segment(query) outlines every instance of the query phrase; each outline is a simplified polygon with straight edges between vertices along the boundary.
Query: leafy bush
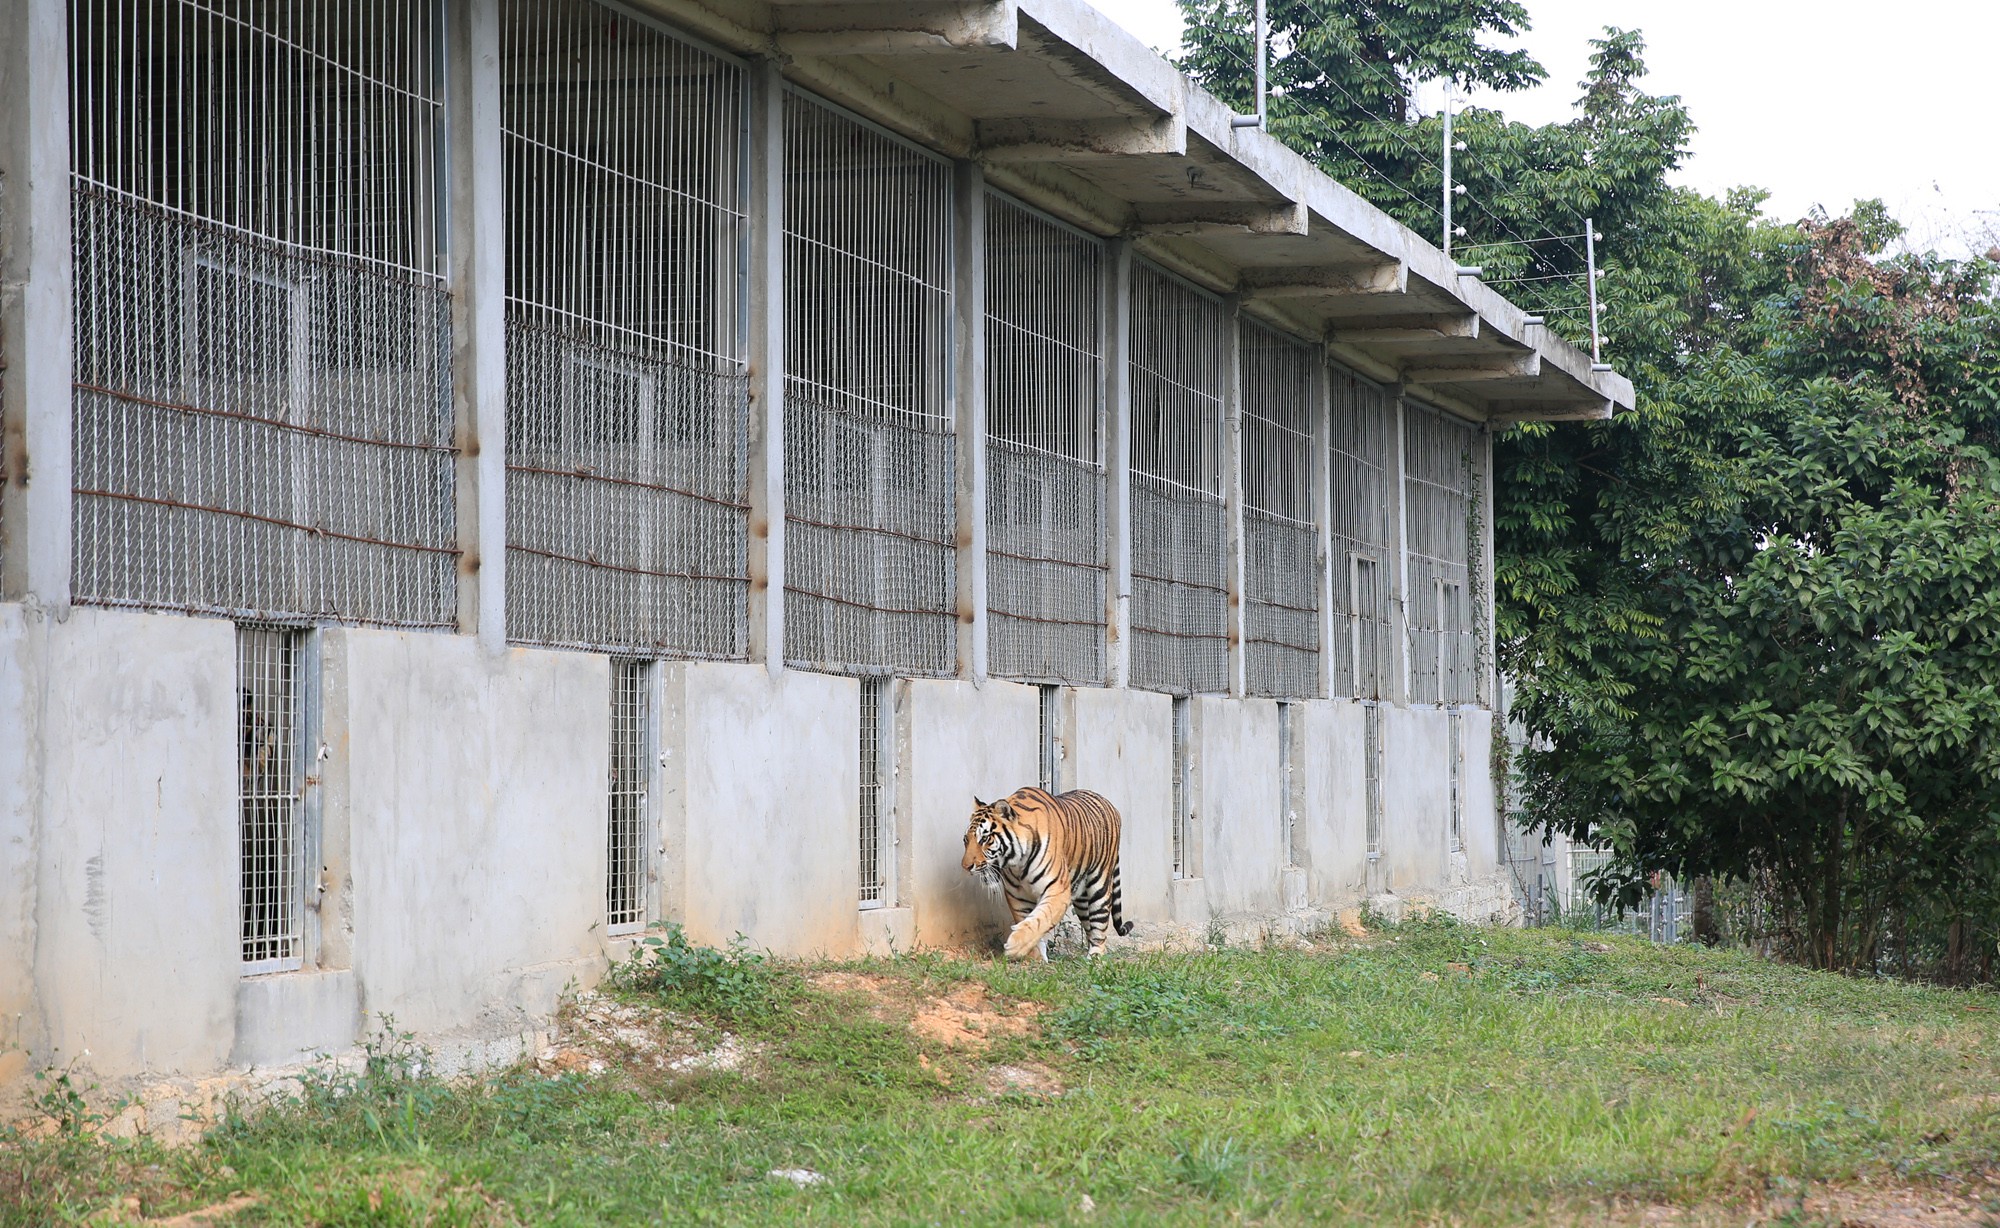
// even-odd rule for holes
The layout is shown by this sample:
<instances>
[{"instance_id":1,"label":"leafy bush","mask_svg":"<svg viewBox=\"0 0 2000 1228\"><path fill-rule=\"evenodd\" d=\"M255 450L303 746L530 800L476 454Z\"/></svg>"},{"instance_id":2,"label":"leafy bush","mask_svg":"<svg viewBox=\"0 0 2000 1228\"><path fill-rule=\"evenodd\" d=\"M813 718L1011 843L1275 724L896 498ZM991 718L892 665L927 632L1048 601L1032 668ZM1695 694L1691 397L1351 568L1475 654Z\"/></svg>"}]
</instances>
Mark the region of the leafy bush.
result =
<instances>
[{"instance_id":1,"label":"leafy bush","mask_svg":"<svg viewBox=\"0 0 2000 1228\"><path fill-rule=\"evenodd\" d=\"M612 970L610 982L617 989L654 995L676 1005L744 1020L769 1014L790 996L790 979L784 970L750 947L748 939L740 933L725 951L692 943L679 925L672 925L662 936L647 936L633 950L626 961Z\"/></svg>"}]
</instances>

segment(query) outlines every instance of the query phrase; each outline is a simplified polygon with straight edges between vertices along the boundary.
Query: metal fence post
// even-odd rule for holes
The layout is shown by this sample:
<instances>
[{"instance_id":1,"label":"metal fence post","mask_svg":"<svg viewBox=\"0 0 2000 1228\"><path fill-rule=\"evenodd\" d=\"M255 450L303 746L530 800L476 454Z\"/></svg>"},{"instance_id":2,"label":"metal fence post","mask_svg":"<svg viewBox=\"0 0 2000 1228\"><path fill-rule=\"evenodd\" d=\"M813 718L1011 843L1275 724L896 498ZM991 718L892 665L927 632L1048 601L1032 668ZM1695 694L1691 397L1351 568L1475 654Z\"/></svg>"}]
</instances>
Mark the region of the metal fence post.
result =
<instances>
[{"instance_id":1,"label":"metal fence post","mask_svg":"<svg viewBox=\"0 0 2000 1228\"><path fill-rule=\"evenodd\" d=\"M1404 385L1398 383L1387 388L1394 406L1393 477L1389 494L1393 513L1390 519L1396 555L1393 577L1390 682L1384 688L1384 698L1398 705L1410 704L1412 693L1410 630L1409 561L1409 531L1407 499L1408 466L1407 459L1407 408Z\"/></svg>"},{"instance_id":2,"label":"metal fence post","mask_svg":"<svg viewBox=\"0 0 2000 1228\"><path fill-rule=\"evenodd\" d=\"M766 59L753 67L750 101L751 132L748 155L747 228L748 369L750 378L750 436L748 466L750 517L748 545L748 643L750 660L763 662L774 676L784 664L785 538L784 444L785 332L784 255L784 167L783 80L776 64Z\"/></svg>"},{"instance_id":3,"label":"metal fence post","mask_svg":"<svg viewBox=\"0 0 2000 1228\"><path fill-rule=\"evenodd\" d=\"M61 614L71 598L73 379L68 13L67 0L16 0L0 8L0 347L0 519L0 600L33 602Z\"/></svg>"},{"instance_id":4,"label":"metal fence post","mask_svg":"<svg viewBox=\"0 0 2000 1228\"><path fill-rule=\"evenodd\" d=\"M1233 295L1226 300L1227 332L1227 371L1224 387L1223 485L1225 508L1226 574L1226 628L1228 652L1228 694L1240 697L1247 693L1247 646L1245 620L1246 583L1243 453L1244 370L1241 301Z\"/></svg>"},{"instance_id":5,"label":"metal fence post","mask_svg":"<svg viewBox=\"0 0 2000 1228\"><path fill-rule=\"evenodd\" d=\"M1106 686L1130 686L1131 670L1132 539L1131 520L1131 381L1130 377L1132 244L1122 237L1108 242L1106 274L1103 280L1103 364L1106 434L1103 453L1106 475L1107 591L1107 627Z\"/></svg>"},{"instance_id":6,"label":"metal fence post","mask_svg":"<svg viewBox=\"0 0 2000 1228\"><path fill-rule=\"evenodd\" d=\"M456 0L448 7L445 106L448 158L448 280L452 302L454 440L457 451L455 482L458 546L458 629L497 649L506 643L506 369L505 296L506 188L502 141L499 0Z\"/></svg>"},{"instance_id":7,"label":"metal fence post","mask_svg":"<svg viewBox=\"0 0 2000 1228\"><path fill-rule=\"evenodd\" d=\"M960 160L954 170L956 353L954 398L955 402L957 523L957 651L959 676L979 684L988 674L986 394L985 280L986 272L986 195L983 171L975 162Z\"/></svg>"}]
</instances>

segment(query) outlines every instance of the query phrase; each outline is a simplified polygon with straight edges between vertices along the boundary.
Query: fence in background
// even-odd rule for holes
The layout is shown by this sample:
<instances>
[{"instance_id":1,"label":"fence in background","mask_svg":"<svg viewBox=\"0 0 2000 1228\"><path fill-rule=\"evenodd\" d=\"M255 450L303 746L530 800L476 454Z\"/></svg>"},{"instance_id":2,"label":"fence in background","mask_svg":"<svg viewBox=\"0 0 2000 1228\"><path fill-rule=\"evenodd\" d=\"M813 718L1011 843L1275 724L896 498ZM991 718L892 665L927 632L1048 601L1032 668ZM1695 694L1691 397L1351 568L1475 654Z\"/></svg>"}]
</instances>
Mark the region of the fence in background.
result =
<instances>
[{"instance_id":1,"label":"fence in background","mask_svg":"<svg viewBox=\"0 0 2000 1228\"><path fill-rule=\"evenodd\" d=\"M738 253L744 222L742 171L747 141L745 68L590 0L508 0L503 9L503 134L507 177L508 634L519 641L675 656L740 659L747 655L747 501L748 395Z\"/></svg>"},{"instance_id":2,"label":"fence in background","mask_svg":"<svg viewBox=\"0 0 2000 1228\"><path fill-rule=\"evenodd\" d=\"M956 668L956 471L950 395L952 376L952 200L948 162L789 88L784 95L786 320L809 324L787 328L785 342L786 657L794 665L845 672L948 676Z\"/></svg>"},{"instance_id":3,"label":"fence in background","mask_svg":"<svg viewBox=\"0 0 2000 1228\"><path fill-rule=\"evenodd\" d=\"M1324 360L1318 348L1246 320L1241 329L1244 598L1244 636L1248 693L1279 698L1310 698L1322 694L1320 671L1320 616L1322 573L1315 503L1320 480L1314 444L1314 425L1321 413Z\"/></svg>"},{"instance_id":4,"label":"fence in background","mask_svg":"<svg viewBox=\"0 0 2000 1228\"><path fill-rule=\"evenodd\" d=\"M1130 375L1131 395L1131 685L1175 694L1228 690L1227 541L1222 438L1232 321L1222 302L1150 266L1135 262L1131 276Z\"/></svg>"},{"instance_id":5,"label":"fence in background","mask_svg":"<svg viewBox=\"0 0 2000 1228\"><path fill-rule=\"evenodd\" d=\"M1047 219L994 193L986 201L987 569L990 672L995 676L1042 683L1095 684L1104 680L1106 599L1106 483L1100 443L1103 399L1102 310L1103 247L1100 242Z\"/></svg>"},{"instance_id":6,"label":"fence in background","mask_svg":"<svg viewBox=\"0 0 2000 1228\"><path fill-rule=\"evenodd\" d=\"M71 17L72 211L75 289L74 590L78 601L263 617L283 615L420 626L455 625L457 557L448 303L438 253L441 90L435 7L424 0L331 0L315 5L217 7L194 0L74 0Z\"/></svg>"}]
</instances>

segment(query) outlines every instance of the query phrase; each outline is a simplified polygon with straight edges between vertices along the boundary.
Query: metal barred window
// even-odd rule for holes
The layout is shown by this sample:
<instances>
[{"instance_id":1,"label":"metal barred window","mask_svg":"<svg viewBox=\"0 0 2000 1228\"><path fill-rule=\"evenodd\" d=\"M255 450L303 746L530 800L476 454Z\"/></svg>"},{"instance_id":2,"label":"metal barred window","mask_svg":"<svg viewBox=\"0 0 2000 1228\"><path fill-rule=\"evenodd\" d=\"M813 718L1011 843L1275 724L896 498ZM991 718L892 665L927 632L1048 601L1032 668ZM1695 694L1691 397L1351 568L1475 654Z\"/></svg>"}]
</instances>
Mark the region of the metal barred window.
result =
<instances>
[{"instance_id":1,"label":"metal barred window","mask_svg":"<svg viewBox=\"0 0 2000 1228\"><path fill-rule=\"evenodd\" d=\"M1302 864L1300 833L1298 827L1298 784L1295 751L1296 726L1295 705L1290 702L1279 702L1278 715L1280 813L1282 837L1288 867Z\"/></svg>"},{"instance_id":2,"label":"metal barred window","mask_svg":"<svg viewBox=\"0 0 2000 1228\"><path fill-rule=\"evenodd\" d=\"M502 123L507 183L508 635L519 641L695 658L741 659L747 655L747 474L749 389L739 305L748 78L743 67L594 0L504 0Z\"/></svg>"},{"instance_id":3,"label":"metal barred window","mask_svg":"<svg viewBox=\"0 0 2000 1228\"><path fill-rule=\"evenodd\" d=\"M1103 383L1101 307L1102 244L991 193L986 216L987 473L989 668L992 675L1026 681L1095 685L1105 677L1106 552L1106 480L1100 448Z\"/></svg>"},{"instance_id":4,"label":"metal barred window","mask_svg":"<svg viewBox=\"0 0 2000 1228\"><path fill-rule=\"evenodd\" d=\"M73 0L70 14L75 353L73 581L78 601L260 616L284 614L425 627L455 624L457 562L449 305L441 272L439 19L434 0L327 0L318 4L246 5L204 0Z\"/></svg>"},{"instance_id":5,"label":"metal barred window","mask_svg":"<svg viewBox=\"0 0 2000 1228\"><path fill-rule=\"evenodd\" d=\"M245 975L300 968L304 952L302 893L305 842L303 792L305 746L303 669L305 632L289 628L244 625L236 632L236 677L238 720L240 885L240 954Z\"/></svg>"},{"instance_id":6,"label":"metal barred window","mask_svg":"<svg viewBox=\"0 0 2000 1228\"><path fill-rule=\"evenodd\" d=\"M650 692L651 664L643 660L615 658L611 661L606 900L607 933L630 933L643 928L648 914L650 805L652 730Z\"/></svg>"},{"instance_id":7,"label":"metal barred window","mask_svg":"<svg viewBox=\"0 0 2000 1228\"><path fill-rule=\"evenodd\" d=\"M1408 615L1412 703L1452 704L1477 700L1478 651L1470 595L1471 507L1472 468L1479 429L1413 403L1407 405L1404 422L1406 524L1408 536Z\"/></svg>"},{"instance_id":8,"label":"metal barred window","mask_svg":"<svg viewBox=\"0 0 2000 1228\"><path fill-rule=\"evenodd\" d=\"M1455 710L1447 714L1448 732L1448 770L1449 798L1448 821L1450 850L1456 852L1463 851L1463 749L1462 714Z\"/></svg>"},{"instance_id":9,"label":"metal barred window","mask_svg":"<svg viewBox=\"0 0 2000 1228\"><path fill-rule=\"evenodd\" d=\"M841 672L950 675L956 668L956 475L951 403L953 310L951 177L948 163L795 90L784 97L786 339L785 343L786 657L795 666Z\"/></svg>"},{"instance_id":10,"label":"metal barred window","mask_svg":"<svg viewBox=\"0 0 2000 1228\"><path fill-rule=\"evenodd\" d=\"M885 796L886 776L884 730L884 710L888 680L877 675L860 679L858 760L859 774L859 826L858 839L859 898L861 908L883 907L889 902L888 877L885 862L889 842L884 835L889 816Z\"/></svg>"},{"instance_id":11,"label":"metal barred window","mask_svg":"<svg viewBox=\"0 0 2000 1228\"><path fill-rule=\"evenodd\" d=\"M1395 503L1396 428L1394 402L1377 387L1337 368L1331 372L1329 436L1332 594L1336 612L1332 680L1334 693L1362 699L1383 698L1389 683L1394 657L1391 570L1396 556L1393 519Z\"/></svg>"},{"instance_id":12,"label":"metal barred window","mask_svg":"<svg viewBox=\"0 0 2000 1228\"><path fill-rule=\"evenodd\" d=\"M1228 690L1227 567L1222 437L1231 322L1223 303L1150 266L1135 263L1131 278L1131 563L1133 584L1131 682L1136 687L1179 694Z\"/></svg>"},{"instance_id":13,"label":"metal barred window","mask_svg":"<svg viewBox=\"0 0 2000 1228\"><path fill-rule=\"evenodd\" d=\"M1193 815L1191 700L1184 695L1172 699L1172 743L1171 754L1172 790L1171 837L1173 878L1193 877L1188 837Z\"/></svg>"},{"instance_id":14,"label":"metal barred window","mask_svg":"<svg viewBox=\"0 0 2000 1228\"><path fill-rule=\"evenodd\" d=\"M1038 770L1040 787L1051 793L1059 792L1059 770L1061 754L1058 730L1060 688L1054 685L1038 686Z\"/></svg>"},{"instance_id":15,"label":"metal barred window","mask_svg":"<svg viewBox=\"0 0 2000 1228\"><path fill-rule=\"evenodd\" d=\"M1318 349L1246 319L1240 334L1243 392L1241 461L1244 499L1246 685L1251 694L1285 698L1315 697L1321 693L1319 610L1322 572L1315 512L1317 485L1313 429L1320 410L1323 366Z\"/></svg>"},{"instance_id":16,"label":"metal barred window","mask_svg":"<svg viewBox=\"0 0 2000 1228\"><path fill-rule=\"evenodd\" d=\"M1382 710L1380 702L1370 701L1363 704L1364 762L1364 796L1366 852L1370 858L1378 857L1382 850L1384 807L1382 784L1383 762Z\"/></svg>"}]
</instances>

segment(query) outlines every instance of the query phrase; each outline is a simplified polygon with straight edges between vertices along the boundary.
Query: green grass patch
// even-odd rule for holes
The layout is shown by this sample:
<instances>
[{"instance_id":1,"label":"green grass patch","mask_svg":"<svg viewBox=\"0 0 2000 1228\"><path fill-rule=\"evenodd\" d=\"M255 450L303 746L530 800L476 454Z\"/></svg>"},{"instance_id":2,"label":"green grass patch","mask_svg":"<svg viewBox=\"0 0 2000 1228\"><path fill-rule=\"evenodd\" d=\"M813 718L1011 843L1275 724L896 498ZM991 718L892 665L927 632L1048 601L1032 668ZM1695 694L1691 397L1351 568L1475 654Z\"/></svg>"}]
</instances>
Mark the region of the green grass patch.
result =
<instances>
[{"instance_id":1,"label":"green grass patch","mask_svg":"<svg viewBox=\"0 0 2000 1228\"><path fill-rule=\"evenodd\" d=\"M1433 919L1307 950L1142 953L1040 965L969 962L926 956L812 968L692 947L668 934L614 978L620 1002L658 1008L664 1049L590 1074L521 1069L458 1084L429 1078L406 1045L382 1044L364 1072L312 1079L298 1099L229 1121L200 1146L177 1152L68 1135L0 1146L0 1225L76 1222L136 1195L150 1216L251 1196L238 1221L270 1224L971 1223L1605 1223L1646 1205L1766 1207L1773 1192L1878 1184L1987 1190L2000 1141L2000 1011L1994 995L1821 975L1744 956L1553 931L1487 930ZM960 1022L984 1047L949 1043L908 1021L923 1010ZM676 1042L699 1054L722 1039L745 1055L733 1064L668 1059ZM823 1176L804 1187L770 1173L797 1168Z\"/></svg>"}]
</instances>

